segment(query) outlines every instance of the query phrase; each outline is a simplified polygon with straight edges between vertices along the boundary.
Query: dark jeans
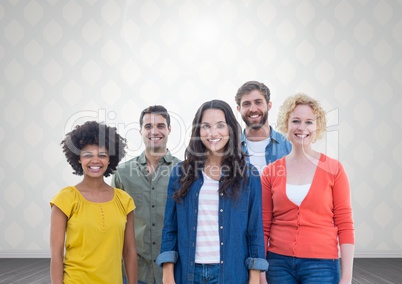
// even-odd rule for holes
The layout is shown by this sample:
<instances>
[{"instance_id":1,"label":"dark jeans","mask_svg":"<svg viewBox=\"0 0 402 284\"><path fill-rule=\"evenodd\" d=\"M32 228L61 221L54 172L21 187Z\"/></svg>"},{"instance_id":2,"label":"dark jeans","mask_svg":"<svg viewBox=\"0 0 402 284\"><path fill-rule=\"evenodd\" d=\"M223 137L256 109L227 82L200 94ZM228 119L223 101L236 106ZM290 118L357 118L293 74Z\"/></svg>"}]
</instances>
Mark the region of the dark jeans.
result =
<instances>
[{"instance_id":1,"label":"dark jeans","mask_svg":"<svg viewBox=\"0 0 402 284\"><path fill-rule=\"evenodd\" d=\"M339 259L324 259L304 258L300 258L285 256L269 252L266 260L269 262L269 268L266 274L268 283L271 284L283 283L290 284L308 284L312 283L329 284L338 284L340 279Z\"/></svg>"},{"instance_id":2,"label":"dark jeans","mask_svg":"<svg viewBox=\"0 0 402 284\"><path fill-rule=\"evenodd\" d=\"M218 283L219 279L219 264L196 264L195 266L194 283L197 284L213 284Z\"/></svg>"}]
</instances>

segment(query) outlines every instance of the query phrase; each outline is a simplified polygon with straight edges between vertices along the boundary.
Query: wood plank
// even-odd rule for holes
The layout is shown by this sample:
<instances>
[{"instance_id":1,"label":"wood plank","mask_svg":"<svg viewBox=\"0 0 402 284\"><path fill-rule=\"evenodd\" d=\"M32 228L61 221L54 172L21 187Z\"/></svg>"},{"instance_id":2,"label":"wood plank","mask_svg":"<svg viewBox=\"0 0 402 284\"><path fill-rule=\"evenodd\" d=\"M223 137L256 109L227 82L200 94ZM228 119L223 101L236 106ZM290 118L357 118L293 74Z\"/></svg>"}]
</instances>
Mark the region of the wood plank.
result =
<instances>
[{"instance_id":1,"label":"wood plank","mask_svg":"<svg viewBox=\"0 0 402 284\"><path fill-rule=\"evenodd\" d=\"M361 282L357 283L371 283L370 280L373 283L402 283L402 259L384 259L379 258L375 259L354 259L354 279Z\"/></svg>"},{"instance_id":2,"label":"wood plank","mask_svg":"<svg viewBox=\"0 0 402 284\"><path fill-rule=\"evenodd\" d=\"M364 284L377 284L381 283L386 284L393 284L396 282L389 281L379 276L374 272L369 271L366 269L359 267L355 266L353 272L353 283Z\"/></svg>"},{"instance_id":3,"label":"wood plank","mask_svg":"<svg viewBox=\"0 0 402 284\"><path fill-rule=\"evenodd\" d=\"M35 283L39 284L46 284L51 283L49 273L49 269L48 267L35 271L34 273L25 275L22 278L22 275L19 275L18 279L15 280L18 281L18 284L31 284Z\"/></svg>"},{"instance_id":4,"label":"wood plank","mask_svg":"<svg viewBox=\"0 0 402 284\"><path fill-rule=\"evenodd\" d=\"M31 262L29 259L25 259L9 258L1 259L0 257L0 277L5 273L10 271L14 269L18 269L18 267L23 267Z\"/></svg>"},{"instance_id":5,"label":"wood plank","mask_svg":"<svg viewBox=\"0 0 402 284\"><path fill-rule=\"evenodd\" d=\"M42 279L49 275L49 259L9 259L9 261L1 261L0 264L7 263L9 264L5 265L9 268L9 270L0 274L0 283L32 283L31 279L32 280ZM50 283L49 281L46 283Z\"/></svg>"}]
</instances>

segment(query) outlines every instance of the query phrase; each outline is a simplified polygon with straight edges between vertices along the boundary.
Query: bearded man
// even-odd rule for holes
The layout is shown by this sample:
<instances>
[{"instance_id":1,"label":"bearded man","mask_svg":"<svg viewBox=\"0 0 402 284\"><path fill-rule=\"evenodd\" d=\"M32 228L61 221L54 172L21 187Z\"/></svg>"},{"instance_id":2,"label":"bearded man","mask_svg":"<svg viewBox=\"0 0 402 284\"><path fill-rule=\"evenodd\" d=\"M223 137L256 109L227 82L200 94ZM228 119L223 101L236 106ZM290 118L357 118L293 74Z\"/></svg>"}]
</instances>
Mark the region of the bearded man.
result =
<instances>
[{"instance_id":1,"label":"bearded man","mask_svg":"<svg viewBox=\"0 0 402 284\"><path fill-rule=\"evenodd\" d=\"M272 106L270 99L270 89L264 84L257 81L248 81L241 86L238 90L235 99L237 105L237 109L246 125L246 127L243 132L241 141L242 145L242 149L248 156L249 162L255 166L261 172L265 166L290 153L292 147L290 142L281 134L273 129L269 124L268 117L268 113Z\"/></svg>"}]
</instances>

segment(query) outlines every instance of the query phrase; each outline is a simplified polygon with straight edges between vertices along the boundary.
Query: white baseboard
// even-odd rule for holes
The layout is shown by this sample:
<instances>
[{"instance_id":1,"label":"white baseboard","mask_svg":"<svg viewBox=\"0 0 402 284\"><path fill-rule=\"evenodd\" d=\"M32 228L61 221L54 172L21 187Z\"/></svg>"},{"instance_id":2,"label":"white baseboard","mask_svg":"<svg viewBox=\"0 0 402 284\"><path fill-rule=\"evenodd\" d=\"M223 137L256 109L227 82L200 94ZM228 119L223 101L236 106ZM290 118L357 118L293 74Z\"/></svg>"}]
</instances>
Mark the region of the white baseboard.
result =
<instances>
[{"instance_id":1,"label":"white baseboard","mask_svg":"<svg viewBox=\"0 0 402 284\"><path fill-rule=\"evenodd\" d=\"M357 258L402 258L402 252L374 252L376 251L370 252L360 252L356 251L354 257Z\"/></svg>"},{"instance_id":2,"label":"white baseboard","mask_svg":"<svg viewBox=\"0 0 402 284\"><path fill-rule=\"evenodd\" d=\"M11 251L10 252L0 251L0 258L50 258L50 252L29 252L23 251L19 252ZM370 252L362 252L356 251L355 254L355 258L402 258L402 252L378 252L374 251Z\"/></svg>"},{"instance_id":3,"label":"white baseboard","mask_svg":"<svg viewBox=\"0 0 402 284\"><path fill-rule=\"evenodd\" d=\"M8 252L0 251L0 258L50 258L50 252L25 252L27 251L19 252Z\"/></svg>"}]
</instances>

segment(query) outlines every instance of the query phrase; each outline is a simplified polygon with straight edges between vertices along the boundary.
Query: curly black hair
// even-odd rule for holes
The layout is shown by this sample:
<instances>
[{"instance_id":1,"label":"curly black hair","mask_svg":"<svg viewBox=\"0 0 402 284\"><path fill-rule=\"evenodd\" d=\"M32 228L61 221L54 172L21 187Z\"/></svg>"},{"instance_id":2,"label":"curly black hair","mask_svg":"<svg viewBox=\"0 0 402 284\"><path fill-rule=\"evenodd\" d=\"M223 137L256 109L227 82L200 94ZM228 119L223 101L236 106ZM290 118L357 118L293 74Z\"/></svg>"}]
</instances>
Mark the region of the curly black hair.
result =
<instances>
[{"instance_id":1,"label":"curly black hair","mask_svg":"<svg viewBox=\"0 0 402 284\"><path fill-rule=\"evenodd\" d=\"M117 133L116 128L107 126L107 125L93 121L88 121L81 125L77 125L74 130L66 134L65 139L61 142L62 148L68 162L74 170L73 174L79 175L83 175L83 170L81 164L79 163L81 151L86 145L97 145L101 147L105 147L108 151L110 159L108 167L104 174L105 178L115 171L118 164L126 153L125 149L126 145L126 139L122 137Z\"/></svg>"}]
</instances>

